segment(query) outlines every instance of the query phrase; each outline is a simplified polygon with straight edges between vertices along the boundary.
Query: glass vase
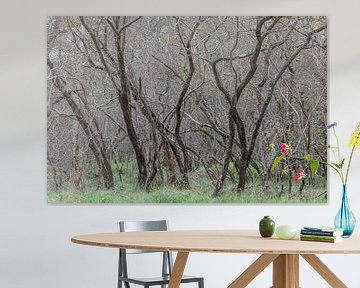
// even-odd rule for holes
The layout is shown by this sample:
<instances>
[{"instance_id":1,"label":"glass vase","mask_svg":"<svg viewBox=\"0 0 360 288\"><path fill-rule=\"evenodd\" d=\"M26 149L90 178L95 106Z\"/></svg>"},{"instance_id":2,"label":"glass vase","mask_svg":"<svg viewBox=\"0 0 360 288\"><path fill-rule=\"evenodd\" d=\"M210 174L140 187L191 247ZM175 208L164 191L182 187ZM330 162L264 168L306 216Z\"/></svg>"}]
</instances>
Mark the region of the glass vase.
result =
<instances>
[{"instance_id":1,"label":"glass vase","mask_svg":"<svg viewBox=\"0 0 360 288\"><path fill-rule=\"evenodd\" d=\"M335 227L338 228L342 228L343 230L343 237L348 238L346 237L350 237L353 232L355 227L356 221L355 217L350 208L348 202L347 192L347 188L346 185L343 185L342 190L342 197L341 206L335 218L334 223Z\"/></svg>"}]
</instances>

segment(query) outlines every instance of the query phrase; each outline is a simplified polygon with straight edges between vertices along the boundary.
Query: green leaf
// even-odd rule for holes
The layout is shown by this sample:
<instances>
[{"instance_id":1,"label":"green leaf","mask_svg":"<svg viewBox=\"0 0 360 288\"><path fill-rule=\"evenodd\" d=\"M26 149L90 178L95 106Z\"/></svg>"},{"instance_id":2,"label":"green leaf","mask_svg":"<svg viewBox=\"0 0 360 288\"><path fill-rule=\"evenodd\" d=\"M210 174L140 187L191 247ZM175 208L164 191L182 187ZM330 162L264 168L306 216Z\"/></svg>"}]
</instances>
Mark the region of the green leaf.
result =
<instances>
[{"instance_id":1,"label":"green leaf","mask_svg":"<svg viewBox=\"0 0 360 288\"><path fill-rule=\"evenodd\" d=\"M305 158L303 159L307 160L307 161L309 164L311 160L311 156L309 155L307 155L303 157Z\"/></svg>"},{"instance_id":2,"label":"green leaf","mask_svg":"<svg viewBox=\"0 0 360 288\"><path fill-rule=\"evenodd\" d=\"M339 164L338 164L334 162L330 163L339 169L341 169Z\"/></svg>"},{"instance_id":3,"label":"green leaf","mask_svg":"<svg viewBox=\"0 0 360 288\"><path fill-rule=\"evenodd\" d=\"M314 176L317 172L319 165L319 160L313 160L310 165L311 173L312 171L312 176Z\"/></svg>"},{"instance_id":4,"label":"green leaf","mask_svg":"<svg viewBox=\"0 0 360 288\"><path fill-rule=\"evenodd\" d=\"M286 158L284 155L280 155L282 156L279 156L275 158L272 166L272 170L274 170L278 165L280 161Z\"/></svg>"},{"instance_id":5,"label":"green leaf","mask_svg":"<svg viewBox=\"0 0 360 288\"><path fill-rule=\"evenodd\" d=\"M339 165L339 169L342 169L345 161L345 159L343 159Z\"/></svg>"},{"instance_id":6,"label":"green leaf","mask_svg":"<svg viewBox=\"0 0 360 288\"><path fill-rule=\"evenodd\" d=\"M344 158L340 164L336 163L332 162L334 163L330 163L336 167L340 170L343 168L344 163L345 159Z\"/></svg>"}]
</instances>

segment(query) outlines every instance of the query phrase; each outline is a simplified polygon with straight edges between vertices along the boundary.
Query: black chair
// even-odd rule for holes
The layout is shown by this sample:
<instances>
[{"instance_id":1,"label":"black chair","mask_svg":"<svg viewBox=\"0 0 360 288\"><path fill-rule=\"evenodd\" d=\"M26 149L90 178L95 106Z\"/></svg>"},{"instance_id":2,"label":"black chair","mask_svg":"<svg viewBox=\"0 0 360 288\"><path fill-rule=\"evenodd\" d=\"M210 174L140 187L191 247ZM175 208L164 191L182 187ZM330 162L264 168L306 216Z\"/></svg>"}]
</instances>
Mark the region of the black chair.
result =
<instances>
[{"instance_id":1,"label":"black chair","mask_svg":"<svg viewBox=\"0 0 360 288\"><path fill-rule=\"evenodd\" d=\"M167 251L166 252L145 250L125 249L119 249L118 282L118 288L122 288L123 282L125 287L126 288L131 288L130 283L143 286L144 288L148 288L151 286L160 286L164 288L169 282L173 266L173 261L171 252ZM160 277L144 278L136 278L128 276L127 265L127 254L140 254L142 253L163 253L162 274ZM149 231L168 231L168 222L165 220L160 220L158 221L120 221L120 232ZM186 276L184 275L180 283L198 283L198 288L204 288L204 280L202 277Z\"/></svg>"}]
</instances>

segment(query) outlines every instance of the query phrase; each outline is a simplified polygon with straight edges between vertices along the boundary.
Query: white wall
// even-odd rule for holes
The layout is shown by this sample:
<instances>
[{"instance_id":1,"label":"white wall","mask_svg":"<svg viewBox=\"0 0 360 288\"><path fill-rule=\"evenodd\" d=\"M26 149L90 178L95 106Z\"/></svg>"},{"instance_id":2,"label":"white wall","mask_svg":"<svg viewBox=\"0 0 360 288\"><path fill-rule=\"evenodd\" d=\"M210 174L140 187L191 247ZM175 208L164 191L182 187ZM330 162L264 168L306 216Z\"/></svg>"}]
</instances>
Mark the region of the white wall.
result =
<instances>
[{"instance_id":1,"label":"white wall","mask_svg":"<svg viewBox=\"0 0 360 288\"><path fill-rule=\"evenodd\" d=\"M17 288L116 287L116 250L79 246L70 243L70 236L77 234L116 230L118 219L170 219L173 229L219 229L256 228L259 220L264 215L272 215L278 224L287 223L297 226L318 223L331 223L339 205L340 197L340 182L332 173L329 181L330 197L329 204L321 206L291 205L287 206L257 205L203 205L197 206L161 205L47 205L46 200L46 68L45 60L46 34L46 15L77 15L81 14L100 15L114 14L141 15L271 15L328 15L329 24L329 121L338 121L340 136L344 146L359 119L360 50L359 21L360 2L356 0L331 1L325 0L312 1L272 0L221 0L141 1L105 0L94 3L85 0L77 1L71 0L47 1L43 0L21 1L2 1L0 23L0 224L0 287ZM207 288L225 288L256 256L250 255L192 254L186 272L205 276ZM360 255L321 256L351 288L360 287L360 278L357 274ZM357 152L349 185L350 200L355 214L360 218L360 183L358 178L360 171L360 151ZM301 272L301 287L329 287L302 261ZM270 272L268 268L250 287L270 287ZM147 263L135 262L140 267Z\"/></svg>"}]
</instances>

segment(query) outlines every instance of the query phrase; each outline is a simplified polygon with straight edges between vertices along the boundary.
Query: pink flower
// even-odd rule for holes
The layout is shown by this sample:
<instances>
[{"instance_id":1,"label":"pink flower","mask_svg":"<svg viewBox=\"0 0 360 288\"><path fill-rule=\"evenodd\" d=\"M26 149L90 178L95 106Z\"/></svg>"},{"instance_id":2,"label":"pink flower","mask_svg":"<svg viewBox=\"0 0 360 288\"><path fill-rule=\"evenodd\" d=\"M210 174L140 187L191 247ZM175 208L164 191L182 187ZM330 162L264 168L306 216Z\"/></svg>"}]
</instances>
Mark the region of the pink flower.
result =
<instances>
[{"instance_id":1,"label":"pink flower","mask_svg":"<svg viewBox=\"0 0 360 288\"><path fill-rule=\"evenodd\" d=\"M282 151L283 155L288 155L289 153L289 145L288 145L284 143L280 143L279 145Z\"/></svg>"},{"instance_id":2,"label":"pink flower","mask_svg":"<svg viewBox=\"0 0 360 288\"><path fill-rule=\"evenodd\" d=\"M296 174L294 177L294 182L296 183L300 182L300 180L304 179L306 176L305 172L303 171L305 170L298 170L297 169Z\"/></svg>"}]
</instances>

